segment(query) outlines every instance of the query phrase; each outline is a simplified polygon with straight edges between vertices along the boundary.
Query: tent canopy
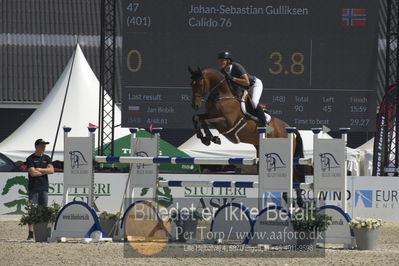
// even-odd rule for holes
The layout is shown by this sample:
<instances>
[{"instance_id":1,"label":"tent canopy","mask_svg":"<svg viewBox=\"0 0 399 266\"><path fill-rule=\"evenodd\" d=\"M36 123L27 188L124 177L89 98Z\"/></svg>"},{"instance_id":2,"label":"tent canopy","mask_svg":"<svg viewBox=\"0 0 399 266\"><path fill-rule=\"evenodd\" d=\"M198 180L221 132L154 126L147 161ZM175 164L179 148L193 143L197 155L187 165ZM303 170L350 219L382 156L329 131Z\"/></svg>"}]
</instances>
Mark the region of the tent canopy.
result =
<instances>
[{"instance_id":1,"label":"tent canopy","mask_svg":"<svg viewBox=\"0 0 399 266\"><path fill-rule=\"evenodd\" d=\"M15 161L25 161L28 156L34 152L34 143L36 139L41 138L51 143L47 147L46 154L51 154L55 140L57 135L57 141L55 147L53 160L59 160L63 161L64 139L64 134L61 127L57 133L57 129L67 88L68 92L65 101L65 105L60 126L67 126L73 128L69 136L86 136L89 134L87 128L89 123L98 124L99 98L99 82L86 60L78 44L75 51L60 77L46 98L30 117L17 129L0 144L0 152L4 154ZM116 127L114 133L116 138L122 137L130 132L126 129ZM120 124L121 120L120 110L116 110L115 115L115 124Z\"/></svg>"},{"instance_id":2,"label":"tent canopy","mask_svg":"<svg viewBox=\"0 0 399 266\"><path fill-rule=\"evenodd\" d=\"M374 145L374 137L372 138L360 146L356 148L358 150L365 151L373 153Z\"/></svg>"}]
</instances>

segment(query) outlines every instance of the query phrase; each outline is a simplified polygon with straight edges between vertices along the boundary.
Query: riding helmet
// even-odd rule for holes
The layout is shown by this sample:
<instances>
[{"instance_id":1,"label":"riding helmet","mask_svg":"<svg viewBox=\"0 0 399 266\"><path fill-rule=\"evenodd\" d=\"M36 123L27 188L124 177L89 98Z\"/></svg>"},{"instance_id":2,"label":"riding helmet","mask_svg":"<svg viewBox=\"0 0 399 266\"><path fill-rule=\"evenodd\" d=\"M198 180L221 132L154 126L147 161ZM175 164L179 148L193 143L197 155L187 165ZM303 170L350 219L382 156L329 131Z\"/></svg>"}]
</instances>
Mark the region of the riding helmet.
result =
<instances>
[{"instance_id":1,"label":"riding helmet","mask_svg":"<svg viewBox=\"0 0 399 266\"><path fill-rule=\"evenodd\" d=\"M220 59L230 59L232 61L234 60L232 59L233 57L231 52L227 50L222 50L224 51L219 52L217 58Z\"/></svg>"}]
</instances>

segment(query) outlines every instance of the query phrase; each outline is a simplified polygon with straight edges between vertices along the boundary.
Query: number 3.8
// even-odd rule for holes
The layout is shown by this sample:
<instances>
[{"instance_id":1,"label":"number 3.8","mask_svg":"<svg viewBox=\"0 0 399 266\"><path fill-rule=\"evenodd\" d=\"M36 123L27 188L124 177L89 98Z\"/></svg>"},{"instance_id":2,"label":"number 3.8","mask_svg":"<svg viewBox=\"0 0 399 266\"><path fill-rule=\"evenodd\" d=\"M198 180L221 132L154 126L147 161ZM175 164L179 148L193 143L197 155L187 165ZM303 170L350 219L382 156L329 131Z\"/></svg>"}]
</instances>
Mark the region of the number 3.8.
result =
<instances>
[{"instance_id":1,"label":"number 3.8","mask_svg":"<svg viewBox=\"0 0 399 266\"><path fill-rule=\"evenodd\" d=\"M300 52L295 52L291 54L291 56L290 73L296 75L300 75L304 73L305 68L303 62L304 64L304 54ZM273 60L273 67L269 67L268 69L271 74L275 75L284 74L288 74L286 70L283 73L284 67L282 63L283 59L283 57L282 53L278 52L273 52L269 55L269 59Z\"/></svg>"}]
</instances>

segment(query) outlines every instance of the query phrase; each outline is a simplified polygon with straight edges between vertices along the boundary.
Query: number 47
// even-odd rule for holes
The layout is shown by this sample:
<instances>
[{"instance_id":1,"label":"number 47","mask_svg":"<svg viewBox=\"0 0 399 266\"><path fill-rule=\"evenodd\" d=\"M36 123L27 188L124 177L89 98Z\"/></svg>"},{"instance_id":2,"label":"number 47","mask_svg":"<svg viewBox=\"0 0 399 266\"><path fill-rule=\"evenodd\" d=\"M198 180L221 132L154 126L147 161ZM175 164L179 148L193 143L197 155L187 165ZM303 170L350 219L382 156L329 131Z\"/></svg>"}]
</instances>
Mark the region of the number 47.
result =
<instances>
[{"instance_id":1,"label":"number 47","mask_svg":"<svg viewBox=\"0 0 399 266\"><path fill-rule=\"evenodd\" d=\"M128 7L127 5L127 10L131 12L136 12L138 10L139 4L140 3L129 3Z\"/></svg>"}]
</instances>

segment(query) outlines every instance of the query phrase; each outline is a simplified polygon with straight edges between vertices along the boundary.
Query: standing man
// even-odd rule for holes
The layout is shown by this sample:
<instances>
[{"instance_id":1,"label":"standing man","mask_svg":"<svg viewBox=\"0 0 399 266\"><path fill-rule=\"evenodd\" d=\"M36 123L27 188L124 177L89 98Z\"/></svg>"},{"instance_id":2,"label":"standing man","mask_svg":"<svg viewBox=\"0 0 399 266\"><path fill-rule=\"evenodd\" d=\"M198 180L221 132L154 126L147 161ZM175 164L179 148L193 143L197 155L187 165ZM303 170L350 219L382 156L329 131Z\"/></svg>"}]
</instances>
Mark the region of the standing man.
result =
<instances>
[{"instance_id":1,"label":"standing man","mask_svg":"<svg viewBox=\"0 0 399 266\"><path fill-rule=\"evenodd\" d=\"M44 154L46 146L50 142L46 142L42 139L37 139L35 142L35 153L31 154L26 160L27 167L29 180L28 189L29 200L34 202L36 204L44 206L47 206L48 202L48 188L49 184L48 179L48 174L54 174L54 168L50 157ZM29 225L29 231L28 240L33 239L33 225Z\"/></svg>"}]
</instances>

